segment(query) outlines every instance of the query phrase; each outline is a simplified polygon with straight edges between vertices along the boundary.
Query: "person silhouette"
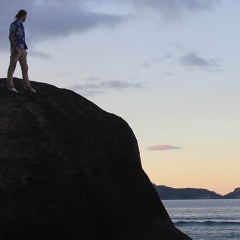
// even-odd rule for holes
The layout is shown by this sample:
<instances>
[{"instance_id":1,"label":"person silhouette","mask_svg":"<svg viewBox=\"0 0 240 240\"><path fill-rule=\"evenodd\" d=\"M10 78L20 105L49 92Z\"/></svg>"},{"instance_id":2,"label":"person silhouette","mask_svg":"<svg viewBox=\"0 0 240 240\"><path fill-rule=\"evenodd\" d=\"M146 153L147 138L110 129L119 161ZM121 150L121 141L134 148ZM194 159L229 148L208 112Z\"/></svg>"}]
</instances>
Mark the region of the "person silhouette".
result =
<instances>
[{"instance_id":1,"label":"person silhouette","mask_svg":"<svg viewBox=\"0 0 240 240\"><path fill-rule=\"evenodd\" d=\"M21 67L23 80L23 85L25 89L34 92L36 92L31 86L28 75L27 53L27 48L28 50L25 40L25 30L23 24L26 20L27 16L27 12L24 10L20 10L16 16L15 17L15 21L11 23L9 33L9 38L11 47L11 51L10 62L7 74L7 88L15 92L19 92L15 89L13 81L13 75L16 68L17 62L19 61Z\"/></svg>"}]
</instances>

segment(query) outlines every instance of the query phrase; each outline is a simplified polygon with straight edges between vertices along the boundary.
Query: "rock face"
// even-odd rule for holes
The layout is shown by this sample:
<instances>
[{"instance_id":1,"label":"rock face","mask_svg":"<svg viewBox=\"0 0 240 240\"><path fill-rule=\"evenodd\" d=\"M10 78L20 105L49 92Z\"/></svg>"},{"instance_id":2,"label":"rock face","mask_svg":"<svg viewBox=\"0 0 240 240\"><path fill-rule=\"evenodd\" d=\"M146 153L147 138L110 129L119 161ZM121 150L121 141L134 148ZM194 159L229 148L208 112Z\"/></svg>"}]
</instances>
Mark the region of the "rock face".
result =
<instances>
[{"instance_id":1,"label":"rock face","mask_svg":"<svg viewBox=\"0 0 240 240\"><path fill-rule=\"evenodd\" d=\"M0 79L0 204L0 234L2 240L80 240L132 240L136 239L145 240L173 240L190 239L174 227L156 192L141 166L138 145L133 133L128 124L119 117L104 111L86 99L71 91L57 88L47 84L32 82L32 86L37 90L37 94L22 90L20 79L14 79L15 86L19 91L19 95L3 87L7 79Z\"/></svg>"}]
</instances>

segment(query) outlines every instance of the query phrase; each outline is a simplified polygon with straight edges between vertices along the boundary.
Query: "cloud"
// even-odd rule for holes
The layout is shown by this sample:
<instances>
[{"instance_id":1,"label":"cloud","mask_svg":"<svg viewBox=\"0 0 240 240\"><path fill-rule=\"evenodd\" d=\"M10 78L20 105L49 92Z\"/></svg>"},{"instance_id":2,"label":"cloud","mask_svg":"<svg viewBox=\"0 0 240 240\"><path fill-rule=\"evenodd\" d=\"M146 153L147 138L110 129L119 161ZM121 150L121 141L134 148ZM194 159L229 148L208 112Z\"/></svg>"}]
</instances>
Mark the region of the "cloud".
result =
<instances>
[{"instance_id":1,"label":"cloud","mask_svg":"<svg viewBox=\"0 0 240 240\"><path fill-rule=\"evenodd\" d=\"M99 81L101 79L94 77L90 77L85 80L87 81L92 81L90 82L95 81Z\"/></svg>"},{"instance_id":2,"label":"cloud","mask_svg":"<svg viewBox=\"0 0 240 240\"><path fill-rule=\"evenodd\" d=\"M28 18L25 24L27 33L27 41L30 46L46 40L59 38L63 39L72 34L85 32L98 27L107 27L112 29L122 23L129 21L129 19L135 19L133 15L140 11L140 13L148 12L150 9L157 13L157 15L163 18L173 20L183 16L184 12L203 11L212 9L222 0L209 0L205 1L201 0L60 0L53 0L17 1L13 4L8 0L0 0L0 22L1 20L0 36L6 36L6 40L1 42L1 48L5 49L9 44L7 37L10 23L13 21L14 17L20 9L25 9L28 13ZM121 11L117 11L120 3L123 7L122 9L126 9L125 14ZM108 7L110 3L111 8Z\"/></svg>"},{"instance_id":3,"label":"cloud","mask_svg":"<svg viewBox=\"0 0 240 240\"><path fill-rule=\"evenodd\" d=\"M156 151L169 150L177 149L181 149L183 148L167 145L154 145L156 146L152 146L148 147L148 150L152 151Z\"/></svg>"},{"instance_id":4,"label":"cloud","mask_svg":"<svg viewBox=\"0 0 240 240\"><path fill-rule=\"evenodd\" d=\"M30 51L28 54L32 56L42 58L47 60L51 60L54 59L52 55L41 51L36 51L32 50L34 51Z\"/></svg>"},{"instance_id":5,"label":"cloud","mask_svg":"<svg viewBox=\"0 0 240 240\"><path fill-rule=\"evenodd\" d=\"M137 88L142 89L140 88L145 88L142 84L138 83L127 82L118 80L113 80L111 81L105 81L100 83L100 86L104 88L113 89L117 89L119 90L131 88Z\"/></svg>"},{"instance_id":6,"label":"cloud","mask_svg":"<svg viewBox=\"0 0 240 240\"><path fill-rule=\"evenodd\" d=\"M9 49L8 33L10 24L19 10L24 8L28 13L28 17L25 25L26 29L28 46L32 49L35 44L43 41L54 40L58 38L65 42L65 38L73 34L78 34L101 27L106 27L110 29L115 28L121 24L129 21L135 19L134 15L146 13L150 10L156 13L160 18L172 21L181 18L186 12L188 13L209 10L214 8L221 0L142 0L56 0L15 1L13 5L10 0L0 0L0 19L1 25L0 32L0 36L5 36L5 40L1 41L0 47L2 51ZM120 8L126 11L118 11L120 4L124 7ZM109 3L111 6L109 9Z\"/></svg>"},{"instance_id":7,"label":"cloud","mask_svg":"<svg viewBox=\"0 0 240 240\"><path fill-rule=\"evenodd\" d=\"M139 0L127 0L136 4L138 4L147 5L154 8L171 9L178 9L185 8L191 10L199 10L212 8L214 4L215 4L220 1L218 0L210 0L206 1L200 0Z\"/></svg>"},{"instance_id":8,"label":"cloud","mask_svg":"<svg viewBox=\"0 0 240 240\"><path fill-rule=\"evenodd\" d=\"M151 64L146 62L144 62L141 66L144 68L150 68L151 66Z\"/></svg>"},{"instance_id":9,"label":"cloud","mask_svg":"<svg viewBox=\"0 0 240 240\"><path fill-rule=\"evenodd\" d=\"M181 62L188 66L193 66L202 68L208 70L219 70L221 67L220 63L219 65L219 60L215 59L212 59L208 60L203 58L199 56L194 53L190 53L186 55L185 55L180 58L180 62Z\"/></svg>"},{"instance_id":10,"label":"cloud","mask_svg":"<svg viewBox=\"0 0 240 240\"><path fill-rule=\"evenodd\" d=\"M37 40L68 36L74 33L80 33L100 26L104 26L112 28L127 19L127 17L118 15L108 14L96 13L81 9L78 5L72 4L62 4L52 5L48 3L41 8L33 10L34 18L32 18L32 22L28 24L30 24L29 29L31 32L31 38ZM41 20L43 15L48 16L45 21Z\"/></svg>"},{"instance_id":11,"label":"cloud","mask_svg":"<svg viewBox=\"0 0 240 240\"><path fill-rule=\"evenodd\" d=\"M93 95L100 94L110 89L115 90L126 90L132 88L139 89L143 89L146 87L140 83L136 83L123 81L117 80L110 80L108 81L93 77L89 77L91 78L87 78L84 83L80 84L76 84L72 86L71 86L68 88L76 92L81 92L81 94L86 95Z\"/></svg>"},{"instance_id":12,"label":"cloud","mask_svg":"<svg viewBox=\"0 0 240 240\"><path fill-rule=\"evenodd\" d=\"M121 2L127 2L133 4L136 8L141 10L141 12L146 12L146 10L152 10L158 13L163 18L167 20L175 20L181 18L186 12L190 13L194 12L198 12L202 11L211 10L218 4L223 0L206 0L208 1L200 0L116 0L114 1ZM104 0L101 1L104 2Z\"/></svg>"},{"instance_id":13,"label":"cloud","mask_svg":"<svg viewBox=\"0 0 240 240\"><path fill-rule=\"evenodd\" d=\"M92 83L90 84L87 83L83 84L76 84L69 87L67 88L73 90L75 92L80 92L81 94L82 95L88 97L98 95L103 93L103 92L99 85Z\"/></svg>"}]
</instances>

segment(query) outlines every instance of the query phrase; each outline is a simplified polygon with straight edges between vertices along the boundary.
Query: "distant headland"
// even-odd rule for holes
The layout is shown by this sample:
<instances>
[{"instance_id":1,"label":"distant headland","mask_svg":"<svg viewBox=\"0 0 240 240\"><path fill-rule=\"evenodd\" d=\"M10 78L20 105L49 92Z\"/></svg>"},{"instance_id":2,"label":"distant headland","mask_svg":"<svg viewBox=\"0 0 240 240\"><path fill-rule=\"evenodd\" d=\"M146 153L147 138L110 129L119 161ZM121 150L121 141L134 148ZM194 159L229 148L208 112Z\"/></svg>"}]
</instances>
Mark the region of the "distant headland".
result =
<instances>
[{"instance_id":1,"label":"distant headland","mask_svg":"<svg viewBox=\"0 0 240 240\"><path fill-rule=\"evenodd\" d=\"M240 199L240 188L237 188L232 192L225 195L221 195L215 192L207 190L208 189L187 188L173 188L162 185L158 185L154 184L153 185L161 199L164 200L178 200L197 199Z\"/></svg>"}]
</instances>

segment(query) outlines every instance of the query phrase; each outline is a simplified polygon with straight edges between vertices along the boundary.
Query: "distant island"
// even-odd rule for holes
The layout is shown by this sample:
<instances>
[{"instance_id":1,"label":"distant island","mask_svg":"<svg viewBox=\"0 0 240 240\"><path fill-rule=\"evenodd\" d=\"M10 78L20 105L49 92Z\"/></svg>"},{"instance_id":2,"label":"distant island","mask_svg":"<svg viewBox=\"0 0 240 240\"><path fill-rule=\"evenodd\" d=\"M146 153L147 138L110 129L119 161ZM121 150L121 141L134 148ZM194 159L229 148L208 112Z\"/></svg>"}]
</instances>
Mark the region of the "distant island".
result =
<instances>
[{"instance_id":1,"label":"distant island","mask_svg":"<svg viewBox=\"0 0 240 240\"><path fill-rule=\"evenodd\" d=\"M157 192L161 200L173 200L202 199L240 199L240 188L237 188L232 192L225 195L221 195L217 193L206 189L186 188L173 188L162 185L158 185L154 184L153 185Z\"/></svg>"}]
</instances>

